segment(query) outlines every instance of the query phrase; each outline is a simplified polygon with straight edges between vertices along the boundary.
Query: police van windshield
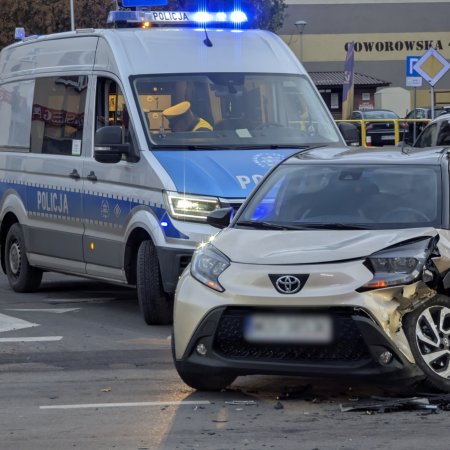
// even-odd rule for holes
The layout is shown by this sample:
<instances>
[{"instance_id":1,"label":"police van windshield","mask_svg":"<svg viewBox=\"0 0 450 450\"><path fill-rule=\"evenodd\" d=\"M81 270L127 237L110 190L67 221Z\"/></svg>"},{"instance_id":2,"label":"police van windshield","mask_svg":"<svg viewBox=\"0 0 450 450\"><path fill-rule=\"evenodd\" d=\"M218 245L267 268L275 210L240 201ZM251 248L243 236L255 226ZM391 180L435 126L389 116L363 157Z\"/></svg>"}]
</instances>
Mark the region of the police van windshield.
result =
<instances>
[{"instance_id":1,"label":"police van windshield","mask_svg":"<svg viewBox=\"0 0 450 450\"><path fill-rule=\"evenodd\" d=\"M291 75L227 73L212 73L208 74L196 74L148 76L134 78L134 88L138 99L143 120L152 146L158 148L171 147L207 147L228 148L295 145L301 146L337 144L341 139L331 118L314 87L306 77Z\"/></svg>"}]
</instances>

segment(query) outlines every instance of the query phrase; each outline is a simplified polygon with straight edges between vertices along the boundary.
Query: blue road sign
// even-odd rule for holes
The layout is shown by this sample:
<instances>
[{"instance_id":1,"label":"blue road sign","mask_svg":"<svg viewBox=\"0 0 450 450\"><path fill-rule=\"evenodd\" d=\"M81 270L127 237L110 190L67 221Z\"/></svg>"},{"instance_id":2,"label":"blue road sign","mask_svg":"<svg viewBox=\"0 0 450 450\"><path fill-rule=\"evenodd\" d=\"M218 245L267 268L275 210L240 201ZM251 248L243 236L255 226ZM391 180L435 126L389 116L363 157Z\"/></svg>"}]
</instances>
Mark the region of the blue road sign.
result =
<instances>
[{"instance_id":1,"label":"blue road sign","mask_svg":"<svg viewBox=\"0 0 450 450\"><path fill-rule=\"evenodd\" d=\"M406 77L421 77L421 76L418 72L413 69L414 65L421 59L421 56L407 56L406 59Z\"/></svg>"}]
</instances>

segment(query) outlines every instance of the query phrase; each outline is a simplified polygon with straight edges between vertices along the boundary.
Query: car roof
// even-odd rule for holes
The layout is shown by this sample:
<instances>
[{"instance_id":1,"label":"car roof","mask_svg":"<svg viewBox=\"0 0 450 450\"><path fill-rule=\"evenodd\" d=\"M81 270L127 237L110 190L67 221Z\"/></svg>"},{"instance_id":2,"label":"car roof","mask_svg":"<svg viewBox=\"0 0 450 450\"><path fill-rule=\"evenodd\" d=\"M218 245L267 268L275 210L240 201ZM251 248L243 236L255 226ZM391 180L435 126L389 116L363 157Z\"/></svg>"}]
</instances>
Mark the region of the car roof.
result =
<instances>
[{"instance_id":1,"label":"car roof","mask_svg":"<svg viewBox=\"0 0 450 450\"><path fill-rule=\"evenodd\" d=\"M426 148L398 147L387 147L370 149L362 147L356 147L334 148L323 147L309 150L304 150L286 159L283 163L290 164L296 164L308 162L313 162L326 163L327 165L338 164L351 164L356 163L361 164L420 164L439 165L443 156L447 154L448 149L441 147Z\"/></svg>"},{"instance_id":2,"label":"car roof","mask_svg":"<svg viewBox=\"0 0 450 450\"><path fill-rule=\"evenodd\" d=\"M428 125L428 126L433 123L439 122L441 121L450 120L450 113L446 113L437 117L431 121Z\"/></svg>"}]
</instances>

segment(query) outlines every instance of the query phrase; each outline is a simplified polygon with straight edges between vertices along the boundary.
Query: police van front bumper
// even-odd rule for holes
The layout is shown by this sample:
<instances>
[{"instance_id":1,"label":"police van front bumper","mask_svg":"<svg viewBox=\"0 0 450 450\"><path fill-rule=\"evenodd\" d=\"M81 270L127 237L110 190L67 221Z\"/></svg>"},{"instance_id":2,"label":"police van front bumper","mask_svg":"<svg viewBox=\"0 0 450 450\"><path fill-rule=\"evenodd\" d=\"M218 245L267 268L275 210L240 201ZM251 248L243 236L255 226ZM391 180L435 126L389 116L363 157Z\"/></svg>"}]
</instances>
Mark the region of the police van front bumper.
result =
<instances>
[{"instance_id":1,"label":"police van front bumper","mask_svg":"<svg viewBox=\"0 0 450 450\"><path fill-rule=\"evenodd\" d=\"M176 286L180 276L184 270L189 264L193 254L194 250L188 249L157 247L157 252L160 266L160 270L164 292L171 294L175 292Z\"/></svg>"}]
</instances>

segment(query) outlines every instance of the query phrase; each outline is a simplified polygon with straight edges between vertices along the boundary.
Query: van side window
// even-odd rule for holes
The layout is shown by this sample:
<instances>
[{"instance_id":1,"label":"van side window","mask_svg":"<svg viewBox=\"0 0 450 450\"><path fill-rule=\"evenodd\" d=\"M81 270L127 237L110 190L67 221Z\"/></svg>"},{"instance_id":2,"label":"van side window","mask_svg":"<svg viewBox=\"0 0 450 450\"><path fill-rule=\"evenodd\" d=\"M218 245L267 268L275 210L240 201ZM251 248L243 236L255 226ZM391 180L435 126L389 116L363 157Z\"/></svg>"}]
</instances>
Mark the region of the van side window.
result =
<instances>
[{"instance_id":1,"label":"van side window","mask_svg":"<svg viewBox=\"0 0 450 450\"><path fill-rule=\"evenodd\" d=\"M83 130L88 80L88 76L61 76L48 78L40 78L36 80L32 112L31 139L31 151L35 153L80 156L83 136Z\"/></svg>"},{"instance_id":2,"label":"van side window","mask_svg":"<svg viewBox=\"0 0 450 450\"><path fill-rule=\"evenodd\" d=\"M0 150L23 151L29 151L30 145L31 116L34 81L31 80L5 84L0 86Z\"/></svg>"},{"instance_id":3,"label":"van side window","mask_svg":"<svg viewBox=\"0 0 450 450\"><path fill-rule=\"evenodd\" d=\"M122 135L123 143L129 143L131 148L131 155L135 153L134 136L126 102L120 86L113 80L105 78L98 78L96 96L96 120L95 131L106 126L120 126L122 129ZM127 160L133 161L137 160L132 156Z\"/></svg>"}]
</instances>

